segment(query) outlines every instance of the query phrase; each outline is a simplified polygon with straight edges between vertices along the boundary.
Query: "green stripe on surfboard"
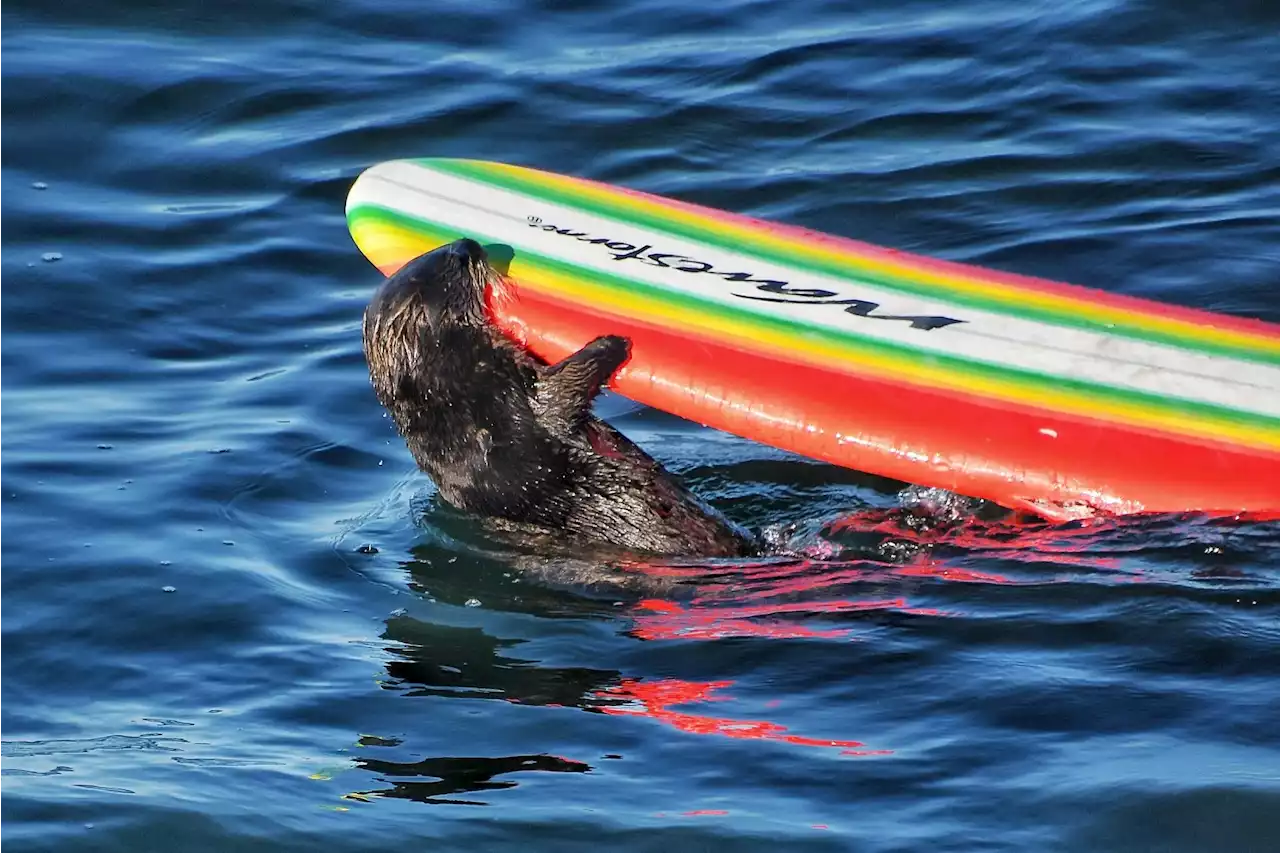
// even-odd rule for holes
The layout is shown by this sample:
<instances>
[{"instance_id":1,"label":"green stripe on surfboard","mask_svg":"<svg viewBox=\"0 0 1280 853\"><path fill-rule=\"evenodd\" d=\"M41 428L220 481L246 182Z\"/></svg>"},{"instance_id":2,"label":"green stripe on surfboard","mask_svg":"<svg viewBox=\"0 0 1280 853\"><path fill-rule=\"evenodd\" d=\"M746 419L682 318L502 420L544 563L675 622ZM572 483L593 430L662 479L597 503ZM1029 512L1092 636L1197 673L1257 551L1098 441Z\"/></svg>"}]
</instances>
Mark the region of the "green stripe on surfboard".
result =
<instances>
[{"instance_id":1,"label":"green stripe on surfboard","mask_svg":"<svg viewBox=\"0 0 1280 853\"><path fill-rule=\"evenodd\" d=\"M1145 328L1118 317L1114 322L1079 316L1067 310L1020 303L1011 298L997 298L939 287L898 275L850 268L852 264L806 256L803 251L780 247L747 245L731 240L713 227L679 222L632 208L626 202L591 198L579 194L562 192L519 174L491 168L482 161L427 158L409 161L424 168L444 172L464 179L487 184L597 215L718 247L773 263L872 285L900 292L1049 324L1176 347L1185 351L1229 356L1257 363L1280 365L1280 355L1239 344L1199 340L1189 335Z\"/></svg>"},{"instance_id":2,"label":"green stripe on surfboard","mask_svg":"<svg viewBox=\"0 0 1280 853\"><path fill-rule=\"evenodd\" d=\"M964 376L973 376L1006 382L1031 392L1039 388L1070 392L1085 400L1132 406L1154 414L1198 416L1209 430L1214 423L1235 425L1271 434L1273 440L1280 441L1280 419L1212 404L1172 398L960 358L859 336L854 332L815 327L780 317L759 314L742 308L701 299L636 280L579 267L517 246L521 263L571 278L607 292L622 292L681 307L694 314L713 312L741 323L819 341L856 358L859 353L894 358L910 364L925 364L949 371L957 377L957 384L964 387ZM425 250L465 235L488 243L512 243L505 236L467 231L378 205L362 203L348 210L348 221L354 225L365 219L401 228L421 236Z\"/></svg>"}]
</instances>

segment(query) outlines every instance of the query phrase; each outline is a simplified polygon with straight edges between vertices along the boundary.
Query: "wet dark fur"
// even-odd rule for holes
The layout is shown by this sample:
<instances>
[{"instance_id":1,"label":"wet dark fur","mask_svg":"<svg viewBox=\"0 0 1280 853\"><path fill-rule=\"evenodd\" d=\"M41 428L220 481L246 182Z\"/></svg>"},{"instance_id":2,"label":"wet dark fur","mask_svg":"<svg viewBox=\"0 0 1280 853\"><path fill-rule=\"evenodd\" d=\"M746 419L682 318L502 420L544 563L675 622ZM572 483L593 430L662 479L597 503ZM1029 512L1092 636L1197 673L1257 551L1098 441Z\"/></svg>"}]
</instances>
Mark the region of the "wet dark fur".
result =
<instances>
[{"instance_id":1,"label":"wet dark fur","mask_svg":"<svg viewBox=\"0 0 1280 853\"><path fill-rule=\"evenodd\" d=\"M664 555L736 556L756 550L750 538L702 503L637 446L591 413L592 399L629 356L629 340L616 336L599 337L556 365L544 365L485 321L485 289L502 283L478 243L465 238L413 260L385 282L366 309L363 327L364 350L375 392L392 417L419 467L434 480L442 497L454 506L510 525L568 534L576 541Z\"/></svg>"}]
</instances>

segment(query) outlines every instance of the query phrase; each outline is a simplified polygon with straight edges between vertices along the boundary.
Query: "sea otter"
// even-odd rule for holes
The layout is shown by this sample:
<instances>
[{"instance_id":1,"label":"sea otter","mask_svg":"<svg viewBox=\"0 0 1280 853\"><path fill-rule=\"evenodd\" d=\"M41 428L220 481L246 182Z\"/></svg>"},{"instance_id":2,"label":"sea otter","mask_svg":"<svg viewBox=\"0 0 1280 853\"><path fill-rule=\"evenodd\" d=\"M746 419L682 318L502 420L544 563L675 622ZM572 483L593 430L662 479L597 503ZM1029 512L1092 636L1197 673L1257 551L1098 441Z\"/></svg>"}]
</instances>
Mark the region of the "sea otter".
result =
<instances>
[{"instance_id":1,"label":"sea otter","mask_svg":"<svg viewBox=\"0 0 1280 853\"><path fill-rule=\"evenodd\" d=\"M364 311L363 344L372 384L419 467L435 482L441 497L456 507L514 528L546 533L584 545L617 547L626 551L671 556L742 556L757 553L756 540L699 500L648 454L592 413L593 398L631 355L628 338L600 336L557 364L547 365L506 337L485 317L486 292L504 283L479 242L463 238L414 259L385 281Z\"/></svg>"}]
</instances>

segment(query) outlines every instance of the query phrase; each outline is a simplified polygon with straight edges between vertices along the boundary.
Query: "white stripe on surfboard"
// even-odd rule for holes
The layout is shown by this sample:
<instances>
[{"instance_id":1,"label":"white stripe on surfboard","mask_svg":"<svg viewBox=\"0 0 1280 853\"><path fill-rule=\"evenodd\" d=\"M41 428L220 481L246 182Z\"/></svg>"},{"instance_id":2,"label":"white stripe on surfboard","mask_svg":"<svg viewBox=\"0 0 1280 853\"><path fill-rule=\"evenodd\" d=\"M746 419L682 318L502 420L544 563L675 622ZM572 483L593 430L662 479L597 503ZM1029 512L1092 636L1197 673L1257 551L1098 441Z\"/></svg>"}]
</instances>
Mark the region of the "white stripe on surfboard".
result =
<instances>
[{"instance_id":1,"label":"white stripe on surfboard","mask_svg":"<svg viewBox=\"0 0 1280 853\"><path fill-rule=\"evenodd\" d=\"M374 166L353 185L347 205L375 204L511 245L590 270L639 281L717 304L730 305L764 316L773 316L991 365L1024 369L1051 376L1280 417L1280 368L1225 356L1193 352L1162 344L1060 326L902 293L858 281L794 268L484 183L458 177L410 162L398 161ZM857 318L835 308L753 301L733 296L734 292L757 295L749 283L735 284L717 276L683 273L634 261L616 261L608 248L529 226L531 215L546 224L637 247L649 245L656 251L703 261L722 272L749 271L754 278L787 281L790 287L821 289L879 304L877 315L943 315L966 321L930 331L909 328L908 323Z\"/></svg>"}]
</instances>

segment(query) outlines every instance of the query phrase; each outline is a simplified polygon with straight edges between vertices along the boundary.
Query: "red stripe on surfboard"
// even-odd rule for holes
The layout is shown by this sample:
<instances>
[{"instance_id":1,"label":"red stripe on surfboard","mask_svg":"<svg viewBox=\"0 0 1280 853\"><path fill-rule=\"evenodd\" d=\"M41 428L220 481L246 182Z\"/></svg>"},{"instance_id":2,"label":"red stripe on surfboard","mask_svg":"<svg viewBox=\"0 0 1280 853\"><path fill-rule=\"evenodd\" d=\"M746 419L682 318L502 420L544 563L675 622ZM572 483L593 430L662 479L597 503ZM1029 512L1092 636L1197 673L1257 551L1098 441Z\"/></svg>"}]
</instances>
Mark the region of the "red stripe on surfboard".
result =
<instances>
[{"instance_id":1,"label":"red stripe on surfboard","mask_svg":"<svg viewBox=\"0 0 1280 853\"><path fill-rule=\"evenodd\" d=\"M572 180L603 190L644 200L708 218L768 232L878 260L910 265L919 269L1000 284L1129 311L1280 340L1280 326L1260 320L1219 314L1199 309L1167 304L1129 295L1113 293L1086 287L914 254L792 225L758 219L628 188L615 186L584 178L572 178Z\"/></svg>"},{"instance_id":2,"label":"red stripe on surfboard","mask_svg":"<svg viewBox=\"0 0 1280 853\"><path fill-rule=\"evenodd\" d=\"M837 384L845 377L877 381L909 394L935 394L949 406L979 400L987 407L1036 419L1041 425L1048 416L1088 429L1123 430L1138 435L1169 440L1182 444L1199 444L1217 452L1280 457L1280 452L1272 452L1264 448L1247 447L1223 438L1186 433L1067 412L972 392L957 391L903 378L891 378L860 368L856 362L823 360L810 353L783 351L754 340L739 341L685 327L680 328L637 320L602 307L587 307L559 297L554 290L547 288L532 288L519 291L517 298L547 304L547 317L573 311L592 318L592 329L645 328L664 332L673 337L692 342L698 342L738 357L750 353L765 359L783 369L804 365L822 372ZM504 309L502 314L515 319L515 311ZM525 330L519 340L524 341L528 334ZM507 331L515 335L514 325Z\"/></svg>"},{"instance_id":3,"label":"red stripe on surfboard","mask_svg":"<svg viewBox=\"0 0 1280 853\"><path fill-rule=\"evenodd\" d=\"M1030 502L1081 503L1106 511L1271 511L1280 509L1280 454L1228 445L1212 445L1153 431L828 369L729 346L714 339L680 333L566 302L531 288L513 287L494 308L500 325L541 357L555 362L602 333L626 334L633 340L633 357L612 385L629 399L819 460L904 481L945 488L1013 507L1026 507ZM1073 511L1041 507L1044 515L1069 518ZM839 432L854 440L840 442Z\"/></svg>"}]
</instances>

